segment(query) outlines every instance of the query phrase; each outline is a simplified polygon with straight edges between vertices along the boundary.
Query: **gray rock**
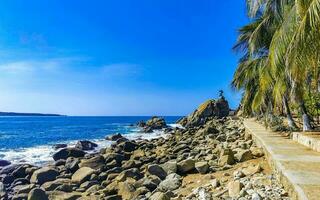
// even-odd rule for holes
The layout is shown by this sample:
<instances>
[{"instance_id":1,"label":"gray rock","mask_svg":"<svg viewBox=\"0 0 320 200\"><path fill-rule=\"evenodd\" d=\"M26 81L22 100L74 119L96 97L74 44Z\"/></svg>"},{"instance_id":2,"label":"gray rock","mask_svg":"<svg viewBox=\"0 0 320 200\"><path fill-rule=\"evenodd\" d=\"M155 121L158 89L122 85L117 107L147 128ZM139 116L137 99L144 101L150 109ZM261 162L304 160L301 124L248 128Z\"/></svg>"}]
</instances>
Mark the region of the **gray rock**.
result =
<instances>
[{"instance_id":1,"label":"gray rock","mask_svg":"<svg viewBox=\"0 0 320 200\"><path fill-rule=\"evenodd\" d=\"M180 175L173 173L169 175L168 175L165 180L164 180L160 183L158 188L163 192L165 192L172 191L177 189L181 186L182 182L181 179L182 179Z\"/></svg>"},{"instance_id":2,"label":"gray rock","mask_svg":"<svg viewBox=\"0 0 320 200\"><path fill-rule=\"evenodd\" d=\"M209 167L208 162L203 162L204 161L200 162L196 162L195 164L195 167L199 173L204 174L208 172Z\"/></svg>"},{"instance_id":3,"label":"gray rock","mask_svg":"<svg viewBox=\"0 0 320 200\"><path fill-rule=\"evenodd\" d=\"M167 174L165 170L160 166L156 164L152 164L154 165L149 165L147 169L148 172L153 175L158 176L161 180L162 178L162 180L166 178Z\"/></svg>"},{"instance_id":4,"label":"gray rock","mask_svg":"<svg viewBox=\"0 0 320 200\"><path fill-rule=\"evenodd\" d=\"M55 180L59 173L58 171L52 168L48 167L43 167L43 168L36 170L31 177L30 180L31 183L40 184L42 184L49 181Z\"/></svg>"},{"instance_id":5,"label":"gray rock","mask_svg":"<svg viewBox=\"0 0 320 200\"><path fill-rule=\"evenodd\" d=\"M85 154L85 152L79 149L75 148L66 148L62 149L57 152L53 155L53 159L56 161L62 159L66 160L66 159L70 157L79 158L84 156Z\"/></svg>"},{"instance_id":6,"label":"gray rock","mask_svg":"<svg viewBox=\"0 0 320 200\"><path fill-rule=\"evenodd\" d=\"M178 168L178 172L181 173L186 173L191 171L195 169L195 161L192 159L188 159L184 160L180 162L177 164Z\"/></svg>"}]
</instances>

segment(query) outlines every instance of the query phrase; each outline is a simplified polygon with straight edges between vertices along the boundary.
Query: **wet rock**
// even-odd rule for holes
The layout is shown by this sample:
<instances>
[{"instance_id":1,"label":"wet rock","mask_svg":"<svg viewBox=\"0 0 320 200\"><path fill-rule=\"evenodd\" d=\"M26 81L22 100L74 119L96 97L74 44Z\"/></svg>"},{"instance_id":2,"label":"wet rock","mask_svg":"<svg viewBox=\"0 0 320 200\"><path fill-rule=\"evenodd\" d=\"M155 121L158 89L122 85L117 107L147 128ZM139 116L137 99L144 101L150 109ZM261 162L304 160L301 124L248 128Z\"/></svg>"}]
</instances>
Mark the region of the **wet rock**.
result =
<instances>
[{"instance_id":1,"label":"wet rock","mask_svg":"<svg viewBox=\"0 0 320 200\"><path fill-rule=\"evenodd\" d=\"M120 139L124 137L119 133L109 136L106 137L106 140L114 141L118 141L116 140Z\"/></svg>"},{"instance_id":2,"label":"wet rock","mask_svg":"<svg viewBox=\"0 0 320 200\"><path fill-rule=\"evenodd\" d=\"M0 160L0 167L2 167L7 166L11 164L11 162L6 160Z\"/></svg>"},{"instance_id":3,"label":"wet rock","mask_svg":"<svg viewBox=\"0 0 320 200\"><path fill-rule=\"evenodd\" d=\"M75 146L75 148L85 151L93 150L98 146L97 144L87 140L81 140L80 142L79 140Z\"/></svg>"},{"instance_id":4,"label":"wet rock","mask_svg":"<svg viewBox=\"0 0 320 200\"><path fill-rule=\"evenodd\" d=\"M56 170L52 168L48 167L43 167L43 168L36 170L31 177L30 180L31 183L42 184L46 182L54 180L59 174L60 173Z\"/></svg>"},{"instance_id":5,"label":"wet rock","mask_svg":"<svg viewBox=\"0 0 320 200\"><path fill-rule=\"evenodd\" d=\"M64 148L67 148L68 145L66 144L57 144L53 145L53 148L56 150Z\"/></svg>"},{"instance_id":6,"label":"wet rock","mask_svg":"<svg viewBox=\"0 0 320 200\"><path fill-rule=\"evenodd\" d=\"M66 160L66 159L70 157L79 158L83 157L85 154L85 152L79 149L75 148L66 148L62 149L57 152L53 155L53 159L56 161L62 159Z\"/></svg>"}]
</instances>

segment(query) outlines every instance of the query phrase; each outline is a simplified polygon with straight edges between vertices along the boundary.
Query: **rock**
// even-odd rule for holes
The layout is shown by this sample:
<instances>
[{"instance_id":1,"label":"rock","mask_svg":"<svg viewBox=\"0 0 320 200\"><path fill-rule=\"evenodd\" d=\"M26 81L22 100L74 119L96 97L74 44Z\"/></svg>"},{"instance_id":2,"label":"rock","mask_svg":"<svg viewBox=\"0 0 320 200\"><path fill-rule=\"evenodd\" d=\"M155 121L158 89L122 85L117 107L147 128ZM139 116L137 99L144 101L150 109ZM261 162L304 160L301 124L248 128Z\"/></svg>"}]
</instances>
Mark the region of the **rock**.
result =
<instances>
[{"instance_id":1,"label":"rock","mask_svg":"<svg viewBox=\"0 0 320 200\"><path fill-rule=\"evenodd\" d=\"M106 140L114 141L118 141L116 140L120 139L124 137L119 133L109 136L106 137Z\"/></svg>"},{"instance_id":2,"label":"rock","mask_svg":"<svg viewBox=\"0 0 320 200\"><path fill-rule=\"evenodd\" d=\"M243 186L243 184L239 181L231 181L230 183L229 181L228 188L228 192L230 197L238 197Z\"/></svg>"},{"instance_id":3,"label":"rock","mask_svg":"<svg viewBox=\"0 0 320 200\"><path fill-rule=\"evenodd\" d=\"M58 179L51 181L45 183L41 185L41 188L45 189L45 191L52 191L59 187L59 186L66 185L74 186L71 182L71 180L70 179L62 178L58 178Z\"/></svg>"},{"instance_id":4,"label":"rock","mask_svg":"<svg viewBox=\"0 0 320 200\"><path fill-rule=\"evenodd\" d=\"M146 126L151 127L153 129L159 129L166 128L167 126L165 121L164 118L156 117L152 117L151 119L146 122Z\"/></svg>"},{"instance_id":5,"label":"rock","mask_svg":"<svg viewBox=\"0 0 320 200\"><path fill-rule=\"evenodd\" d=\"M95 156L91 158L87 159L82 159L80 163L79 162L79 167L87 167L91 168L95 170L100 170L104 168L105 164L105 160L103 156L99 155Z\"/></svg>"},{"instance_id":6,"label":"rock","mask_svg":"<svg viewBox=\"0 0 320 200\"><path fill-rule=\"evenodd\" d=\"M261 172L262 170L261 166L259 164L257 165L251 165L246 168L245 168L241 171L247 176L255 174Z\"/></svg>"},{"instance_id":7,"label":"rock","mask_svg":"<svg viewBox=\"0 0 320 200\"><path fill-rule=\"evenodd\" d=\"M80 162L78 158L70 157L68 158L67 159L65 164L65 168L72 173L73 173L79 169L79 164Z\"/></svg>"},{"instance_id":8,"label":"rock","mask_svg":"<svg viewBox=\"0 0 320 200\"><path fill-rule=\"evenodd\" d=\"M177 174L173 173L169 175L168 175L165 180L164 180L160 183L158 188L163 192L172 191L177 189L181 186L182 182L181 180L182 180L181 176Z\"/></svg>"},{"instance_id":9,"label":"rock","mask_svg":"<svg viewBox=\"0 0 320 200\"><path fill-rule=\"evenodd\" d=\"M165 163L161 165L161 166L167 174L176 173L177 171L177 162L175 161L169 161Z\"/></svg>"},{"instance_id":10,"label":"rock","mask_svg":"<svg viewBox=\"0 0 320 200\"><path fill-rule=\"evenodd\" d=\"M53 159L56 161L62 159L66 160L66 159L70 157L79 158L84 156L85 154L85 152L79 149L75 148L66 148L62 149L57 152L53 155Z\"/></svg>"},{"instance_id":11,"label":"rock","mask_svg":"<svg viewBox=\"0 0 320 200\"><path fill-rule=\"evenodd\" d=\"M50 181L55 180L59 173L58 171L52 168L48 167L43 167L43 168L36 170L31 177L30 180L31 183L40 184L40 185L46 182Z\"/></svg>"},{"instance_id":12,"label":"rock","mask_svg":"<svg viewBox=\"0 0 320 200\"><path fill-rule=\"evenodd\" d=\"M142 128L146 126L146 123L143 121L141 121L137 123L137 126Z\"/></svg>"},{"instance_id":13,"label":"rock","mask_svg":"<svg viewBox=\"0 0 320 200\"><path fill-rule=\"evenodd\" d=\"M118 195L120 195L121 196L123 200L129 200L134 199L135 195L136 188L131 184L126 182L120 182L118 185Z\"/></svg>"},{"instance_id":14,"label":"rock","mask_svg":"<svg viewBox=\"0 0 320 200\"><path fill-rule=\"evenodd\" d=\"M240 150L239 153L238 151L236 155L235 153L235 159L239 162L243 162L253 159L253 156L250 150Z\"/></svg>"},{"instance_id":15,"label":"rock","mask_svg":"<svg viewBox=\"0 0 320 200\"><path fill-rule=\"evenodd\" d=\"M72 182L80 184L90 179L91 175L95 173L95 170L92 169L88 167L83 167L81 168L80 168L73 174L71 179L72 181Z\"/></svg>"},{"instance_id":16,"label":"rock","mask_svg":"<svg viewBox=\"0 0 320 200\"><path fill-rule=\"evenodd\" d=\"M6 160L0 160L0 167L3 167L7 166L11 164L11 162Z\"/></svg>"},{"instance_id":17,"label":"rock","mask_svg":"<svg viewBox=\"0 0 320 200\"><path fill-rule=\"evenodd\" d=\"M209 168L209 166L207 162L196 162L195 165L195 167L199 173L203 174L207 173L207 172Z\"/></svg>"},{"instance_id":18,"label":"rock","mask_svg":"<svg viewBox=\"0 0 320 200\"><path fill-rule=\"evenodd\" d=\"M0 174L7 174L7 175L12 173L14 171L22 165L10 164L12 165L9 165L4 167L0 170Z\"/></svg>"},{"instance_id":19,"label":"rock","mask_svg":"<svg viewBox=\"0 0 320 200\"><path fill-rule=\"evenodd\" d=\"M116 178L116 180L122 182L126 180L128 178L132 178L136 180L138 180L142 178L143 176L137 168L133 168L131 169L125 170L120 173Z\"/></svg>"},{"instance_id":20,"label":"rock","mask_svg":"<svg viewBox=\"0 0 320 200\"><path fill-rule=\"evenodd\" d=\"M123 151L128 152L134 152L132 151L136 150L137 145L133 142L131 141L127 141L120 143L119 146L122 147Z\"/></svg>"},{"instance_id":21,"label":"rock","mask_svg":"<svg viewBox=\"0 0 320 200\"><path fill-rule=\"evenodd\" d=\"M221 155L219 161L219 165L222 166L229 165L233 165L235 162L234 155L232 151L233 150L227 149L223 149L221 153Z\"/></svg>"},{"instance_id":22,"label":"rock","mask_svg":"<svg viewBox=\"0 0 320 200\"><path fill-rule=\"evenodd\" d=\"M222 97L220 99L216 100L209 100L199 106L192 114L185 118L177 122L183 126L186 127L191 127L203 125L207 120L210 117L216 117L220 118L225 117L229 115L229 106L227 101Z\"/></svg>"},{"instance_id":23,"label":"rock","mask_svg":"<svg viewBox=\"0 0 320 200\"><path fill-rule=\"evenodd\" d=\"M158 176L161 180L162 178L162 180L166 178L167 174L165 170L160 166L156 164L152 164L154 165L149 165L147 169L148 172L153 175Z\"/></svg>"},{"instance_id":24,"label":"rock","mask_svg":"<svg viewBox=\"0 0 320 200\"><path fill-rule=\"evenodd\" d=\"M44 190L43 190L39 188L35 188L31 190L28 195L28 200L48 200L48 197Z\"/></svg>"},{"instance_id":25,"label":"rock","mask_svg":"<svg viewBox=\"0 0 320 200\"><path fill-rule=\"evenodd\" d=\"M81 140L80 142L79 140L75 146L75 148L85 151L93 150L98 146L97 144L87 140Z\"/></svg>"},{"instance_id":26,"label":"rock","mask_svg":"<svg viewBox=\"0 0 320 200\"><path fill-rule=\"evenodd\" d=\"M188 159L184 160L180 162L177 164L178 170L178 172L183 173L183 174L191 171L195 169L195 161L192 159Z\"/></svg>"},{"instance_id":27,"label":"rock","mask_svg":"<svg viewBox=\"0 0 320 200\"><path fill-rule=\"evenodd\" d=\"M154 194L150 196L149 200L170 200L170 197L164 193L160 192L158 192L154 193Z\"/></svg>"},{"instance_id":28,"label":"rock","mask_svg":"<svg viewBox=\"0 0 320 200\"><path fill-rule=\"evenodd\" d=\"M56 150L64 148L68 147L67 146L67 144L56 144L52 146L54 147L53 148Z\"/></svg>"},{"instance_id":29,"label":"rock","mask_svg":"<svg viewBox=\"0 0 320 200\"><path fill-rule=\"evenodd\" d=\"M257 147L251 147L250 149L252 153L253 156L258 158L264 156L264 153L262 149Z\"/></svg>"},{"instance_id":30,"label":"rock","mask_svg":"<svg viewBox=\"0 0 320 200\"><path fill-rule=\"evenodd\" d=\"M252 200L262 200L261 196L257 193L256 192L252 194Z\"/></svg>"}]
</instances>

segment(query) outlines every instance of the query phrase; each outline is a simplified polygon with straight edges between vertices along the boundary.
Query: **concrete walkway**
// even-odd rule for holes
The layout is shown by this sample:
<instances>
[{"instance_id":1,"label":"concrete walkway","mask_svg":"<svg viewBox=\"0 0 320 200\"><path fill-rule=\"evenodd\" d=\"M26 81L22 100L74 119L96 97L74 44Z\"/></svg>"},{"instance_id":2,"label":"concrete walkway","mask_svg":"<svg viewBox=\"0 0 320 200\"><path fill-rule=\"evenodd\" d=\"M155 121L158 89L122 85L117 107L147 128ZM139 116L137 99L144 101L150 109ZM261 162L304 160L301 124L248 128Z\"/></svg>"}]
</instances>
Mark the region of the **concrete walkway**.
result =
<instances>
[{"instance_id":1,"label":"concrete walkway","mask_svg":"<svg viewBox=\"0 0 320 200\"><path fill-rule=\"evenodd\" d=\"M264 150L269 163L280 181L288 192L291 198L295 200L320 200L320 153L295 142L288 138L281 136L278 134L267 130L261 125L252 120L245 120L244 123L247 132L251 133L258 146L262 147Z\"/></svg>"}]
</instances>

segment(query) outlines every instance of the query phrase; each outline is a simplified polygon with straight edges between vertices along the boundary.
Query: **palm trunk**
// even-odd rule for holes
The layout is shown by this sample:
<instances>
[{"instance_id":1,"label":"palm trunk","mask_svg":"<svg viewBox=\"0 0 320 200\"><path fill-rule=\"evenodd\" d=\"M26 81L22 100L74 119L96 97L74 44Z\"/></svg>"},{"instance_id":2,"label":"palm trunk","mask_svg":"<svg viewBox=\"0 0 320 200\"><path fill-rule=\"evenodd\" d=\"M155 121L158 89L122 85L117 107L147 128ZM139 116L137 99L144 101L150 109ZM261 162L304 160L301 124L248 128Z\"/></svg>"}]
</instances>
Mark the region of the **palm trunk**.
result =
<instances>
[{"instance_id":1,"label":"palm trunk","mask_svg":"<svg viewBox=\"0 0 320 200\"><path fill-rule=\"evenodd\" d=\"M288 122L288 126L292 129L297 129L297 126L294 121L292 115L288 102L288 99L285 97L283 97L283 101L284 107L287 117Z\"/></svg>"},{"instance_id":2,"label":"palm trunk","mask_svg":"<svg viewBox=\"0 0 320 200\"><path fill-rule=\"evenodd\" d=\"M312 128L309 115L308 116L307 111L305 105L303 101L301 101L299 105L300 105L300 109L302 114L303 124L303 131L308 131L312 130Z\"/></svg>"}]
</instances>

